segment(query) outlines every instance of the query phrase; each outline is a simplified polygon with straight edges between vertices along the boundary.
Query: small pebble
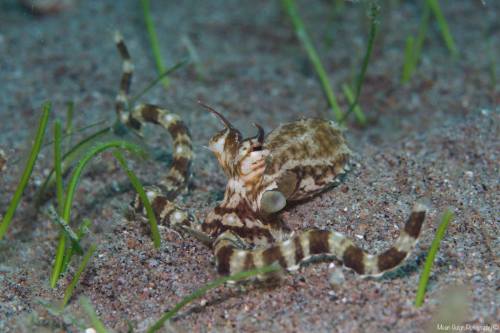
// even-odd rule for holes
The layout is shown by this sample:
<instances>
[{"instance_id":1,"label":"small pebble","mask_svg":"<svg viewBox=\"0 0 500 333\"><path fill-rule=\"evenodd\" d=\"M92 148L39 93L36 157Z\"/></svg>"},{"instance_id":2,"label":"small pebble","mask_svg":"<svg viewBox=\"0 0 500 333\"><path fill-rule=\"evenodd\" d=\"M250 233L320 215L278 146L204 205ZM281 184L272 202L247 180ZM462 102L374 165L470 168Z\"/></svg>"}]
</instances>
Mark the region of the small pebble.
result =
<instances>
[{"instance_id":1,"label":"small pebble","mask_svg":"<svg viewBox=\"0 0 500 333\"><path fill-rule=\"evenodd\" d=\"M342 270L340 267L336 267L332 269L332 270L329 277L329 281L330 285L334 287L342 285L345 281L345 278Z\"/></svg>"},{"instance_id":2,"label":"small pebble","mask_svg":"<svg viewBox=\"0 0 500 333\"><path fill-rule=\"evenodd\" d=\"M486 109L481 109L481 114L485 116L488 116L491 112L490 110Z\"/></svg>"},{"instance_id":3,"label":"small pebble","mask_svg":"<svg viewBox=\"0 0 500 333\"><path fill-rule=\"evenodd\" d=\"M148 266L149 268L153 268L157 267L159 263L158 260L154 259L150 259L148 262Z\"/></svg>"}]
</instances>

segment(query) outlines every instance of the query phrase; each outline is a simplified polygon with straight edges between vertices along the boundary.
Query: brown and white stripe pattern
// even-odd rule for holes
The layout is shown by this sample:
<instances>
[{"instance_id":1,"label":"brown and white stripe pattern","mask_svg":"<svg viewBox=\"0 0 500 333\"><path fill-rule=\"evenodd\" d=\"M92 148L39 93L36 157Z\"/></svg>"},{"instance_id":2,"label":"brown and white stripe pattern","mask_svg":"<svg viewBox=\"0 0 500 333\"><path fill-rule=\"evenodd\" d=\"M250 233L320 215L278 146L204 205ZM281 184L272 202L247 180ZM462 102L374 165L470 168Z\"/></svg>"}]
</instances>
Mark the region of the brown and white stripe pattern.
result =
<instances>
[{"instance_id":1,"label":"brown and white stripe pattern","mask_svg":"<svg viewBox=\"0 0 500 333\"><path fill-rule=\"evenodd\" d=\"M258 268L277 263L283 268L290 270L296 269L304 262L316 256L332 256L342 261L344 265L359 274L369 276L376 276L399 266L409 254L417 241L425 218L426 208L423 204L416 204L400 235L391 248L380 254L376 255L368 254L356 245L344 235L338 232L315 229L309 230L287 240L268 247L249 250L240 249L236 246L238 237L230 232L226 232L218 237L214 244L214 249L217 262L218 273L225 275L232 274L254 268Z\"/></svg>"},{"instance_id":2,"label":"brown and white stripe pattern","mask_svg":"<svg viewBox=\"0 0 500 333\"><path fill-rule=\"evenodd\" d=\"M288 270L295 270L303 263L316 256L332 256L343 262L345 266L362 275L374 276L395 268L403 262L417 241L426 213L426 207L420 203L415 206L399 237L387 251L377 255L368 254L340 232L312 229L286 239L289 232L275 213L285 206L279 203L263 211L260 204L265 192L274 191L281 195L266 196L269 200L284 197L287 202L311 197L334 183L341 174L348 170L348 160L351 153L346 144L341 130L335 123L316 119L307 119L282 125L272 132L265 141L263 129L257 125L258 133L255 137L243 140L241 133L218 112L206 106L224 124L225 129L213 136L209 145L229 179L223 200L208 216L201 225L193 216L173 203L179 189L186 183L193 154L189 132L179 116L155 105L141 104L130 110L128 99L133 69L129 54L121 36L117 33L115 40L123 60L123 73L116 102L116 110L121 121L129 127L138 130L146 123L158 124L168 130L174 141L174 162L166 178L161 181L158 187L148 187L147 194L160 223L189 233L213 249L219 274L227 275L276 263ZM143 210L143 204L136 199L135 210Z\"/></svg>"},{"instance_id":3,"label":"brown and white stripe pattern","mask_svg":"<svg viewBox=\"0 0 500 333\"><path fill-rule=\"evenodd\" d=\"M282 193L282 187L286 188L287 196L287 201L297 201L309 198L335 184L339 177L349 170L348 162L351 154L341 129L335 122L311 118L283 124L271 131L265 139L264 148L270 151L270 156L267 160L266 171L261 185L268 190L273 190L273 184L277 185Z\"/></svg>"},{"instance_id":4,"label":"brown and white stripe pattern","mask_svg":"<svg viewBox=\"0 0 500 333\"><path fill-rule=\"evenodd\" d=\"M191 138L188 130L181 118L177 115L154 105L146 104L136 105L128 120L128 125L133 128L139 130L145 122L159 125L168 130L173 140L173 160L169 171L166 176L159 183L164 195L170 200L174 199L178 193L179 189L183 188L186 184L188 179L191 162L193 158L193 154Z\"/></svg>"},{"instance_id":5,"label":"brown and white stripe pattern","mask_svg":"<svg viewBox=\"0 0 500 333\"><path fill-rule=\"evenodd\" d=\"M159 224L179 231L187 233L201 242L208 246L212 246L213 239L201 229L202 224L191 214L185 209L181 208L172 201L163 195L162 189L154 186L149 186L146 190L146 194L156 217L157 217ZM137 195L133 204L133 206L135 211L145 213L143 203Z\"/></svg>"},{"instance_id":6,"label":"brown and white stripe pattern","mask_svg":"<svg viewBox=\"0 0 500 333\"><path fill-rule=\"evenodd\" d=\"M4 151L1 148L0 150L0 172L4 171L6 168L7 159L6 159Z\"/></svg>"},{"instance_id":7,"label":"brown and white stripe pattern","mask_svg":"<svg viewBox=\"0 0 500 333\"><path fill-rule=\"evenodd\" d=\"M127 116L124 114L127 108L128 104L128 99L134 67L129 53L125 43L121 34L117 31L115 31L114 38L115 43L118 50L122 59L122 78L121 76L119 91L116 98L115 108L117 115L122 122L126 123Z\"/></svg>"},{"instance_id":8,"label":"brown and white stripe pattern","mask_svg":"<svg viewBox=\"0 0 500 333\"><path fill-rule=\"evenodd\" d=\"M178 193L187 183L191 161L193 158L193 152L190 134L186 126L179 116L165 109L155 105L147 104L140 104L135 106L131 112L129 112L130 107L128 103L130 89L133 72L134 67L128 50L120 33L116 32L114 37L117 48L123 60L122 70L122 74L119 91L116 98L116 112L121 122L127 126L136 130L140 130L145 123L150 123L162 126L169 132L173 140L173 161L170 169L166 176L159 182L162 192L161 194L170 200L174 199Z\"/></svg>"}]
</instances>

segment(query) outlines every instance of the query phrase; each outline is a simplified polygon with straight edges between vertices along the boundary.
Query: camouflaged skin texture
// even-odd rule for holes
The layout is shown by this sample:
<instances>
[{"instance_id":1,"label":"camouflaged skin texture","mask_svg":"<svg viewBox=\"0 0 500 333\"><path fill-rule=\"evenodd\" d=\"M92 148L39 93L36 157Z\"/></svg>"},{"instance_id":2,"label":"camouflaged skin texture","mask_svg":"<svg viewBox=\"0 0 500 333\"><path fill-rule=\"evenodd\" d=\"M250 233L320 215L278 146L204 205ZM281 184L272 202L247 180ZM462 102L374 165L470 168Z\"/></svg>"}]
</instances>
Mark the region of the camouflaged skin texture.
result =
<instances>
[{"instance_id":1,"label":"camouflaged skin texture","mask_svg":"<svg viewBox=\"0 0 500 333\"><path fill-rule=\"evenodd\" d=\"M220 120L225 127L210 139L209 146L228 179L223 200L210 212L201 224L192 214L174 203L175 198L188 182L190 165L193 158L191 138L188 129L178 115L158 106L147 104L129 105L129 93L133 69L131 58L120 34L116 32L115 41L123 62L123 69L119 92L116 99L116 111L120 121L126 126L138 131L147 123L159 125L169 132L173 139L173 162L165 177L161 178L157 186L147 187L147 196L160 223L184 232L198 239L211 248L215 255L218 273L226 275L277 263L286 270L296 270L301 264L316 256L330 256L342 261L345 266L362 275L378 275L399 266L411 251L418 239L427 209L423 204L416 203L399 237L389 249L379 255L372 255L362 250L343 234L331 230L311 229L293 234L280 218L279 213L288 203L307 199L339 183L342 175L349 170L349 158L351 154L340 128L335 122L318 119L304 119L284 124L276 128L266 136L262 127L256 124L257 133L254 137L246 138L220 113L208 106L202 104ZM137 196L133 204L136 212L144 212L143 204Z\"/></svg>"}]
</instances>

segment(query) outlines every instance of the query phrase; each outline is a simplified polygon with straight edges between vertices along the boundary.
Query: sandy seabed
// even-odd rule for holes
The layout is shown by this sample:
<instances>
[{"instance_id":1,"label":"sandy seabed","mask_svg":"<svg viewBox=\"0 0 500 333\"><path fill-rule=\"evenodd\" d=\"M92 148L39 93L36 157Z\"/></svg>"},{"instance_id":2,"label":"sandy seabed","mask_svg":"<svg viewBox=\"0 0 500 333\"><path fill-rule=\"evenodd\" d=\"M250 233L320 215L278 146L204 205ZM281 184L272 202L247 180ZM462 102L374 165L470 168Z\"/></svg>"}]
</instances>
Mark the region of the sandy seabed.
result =
<instances>
[{"instance_id":1,"label":"sandy seabed","mask_svg":"<svg viewBox=\"0 0 500 333\"><path fill-rule=\"evenodd\" d=\"M369 251L381 252L395 239L415 200L426 197L432 206L419 245L403 267L379 279L363 279L330 263L306 265L274 286L251 285L218 287L182 310L169 327L171 331L320 332L414 332L455 330L480 331L497 330L500 316L499 267L500 239L499 208L499 88L491 83L491 55L500 55L499 1L461 1L441 4L460 52L458 60L451 59L435 24L431 25L416 76L406 86L400 83L405 37L416 34L421 10L408 2L383 1L379 31L360 101L370 123L364 129L350 121L346 134L357 165L341 185L283 213L283 218L294 231L315 226L344 232ZM78 331L88 323L76 297L88 296L105 324L116 331L143 330L182 298L217 277L209 250L199 243L162 227L162 247L155 251L144 223L125 219L133 193L111 154L105 153L81 181L73 211L76 222L86 216L93 221L92 232L84 244L95 243L99 246L63 316L53 316L42 303L60 300L78 264L74 263L55 289L50 289L48 282L59 231L46 217L33 215L33 195L51 166L51 147L43 149L33 176L7 236L0 243L0 332ZM247 135L253 133L252 122L260 123L268 131L284 122L304 117L332 117L311 66L277 1L184 1L181 5L153 0L153 15L166 63L170 66L186 55L185 36L195 45L206 74L200 79L192 66L173 74L168 92L159 86L143 97L141 101L163 105L181 115L191 130L196 156L189 188L177 201L201 218L220 200L226 181L213 156L202 147L221 125L196 103L199 98L216 107ZM103 120L111 120L122 65L111 35L118 28L125 38L135 64L133 91L137 92L156 76L140 6L134 1L83 1L55 15L33 16L12 0L0 2L0 144L9 158L8 170L0 176L0 207L6 207L15 189L43 101L52 100L55 116L65 118L65 102L75 101L75 128ZM327 1L299 2L301 15L315 42L343 109L347 108L340 86L351 81L360 65L367 37L366 7L350 2L335 16ZM417 309L413 303L424 261L443 212L450 207L455 213L435 261L424 306ZM130 163L146 183L154 183L166 171L166 163L136 160ZM146 130L147 141L166 161L172 143L159 129ZM454 322L447 322L448 311L457 316Z\"/></svg>"}]
</instances>

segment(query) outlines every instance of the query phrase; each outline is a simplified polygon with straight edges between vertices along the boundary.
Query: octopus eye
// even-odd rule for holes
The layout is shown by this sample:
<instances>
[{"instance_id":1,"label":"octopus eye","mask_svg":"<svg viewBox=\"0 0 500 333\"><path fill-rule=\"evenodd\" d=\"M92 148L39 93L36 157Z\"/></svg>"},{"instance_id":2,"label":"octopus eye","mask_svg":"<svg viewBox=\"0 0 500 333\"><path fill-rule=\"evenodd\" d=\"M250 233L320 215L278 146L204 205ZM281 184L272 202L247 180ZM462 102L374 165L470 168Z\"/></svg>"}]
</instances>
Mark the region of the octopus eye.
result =
<instances>
[{"instance_id":1,"label":"octopus eye","mask_svg":"<svg viewBox=\"0 0 500 333\"><path fill-rule=\"evenodd\" d=\"M283 209L286 205L286 199L284 195L280 191L276 190L269 190L271 191L266 191L263 195L261 199L261 209L266 213L270 214L275 213Z\"/></svg>"}]
</instances>

